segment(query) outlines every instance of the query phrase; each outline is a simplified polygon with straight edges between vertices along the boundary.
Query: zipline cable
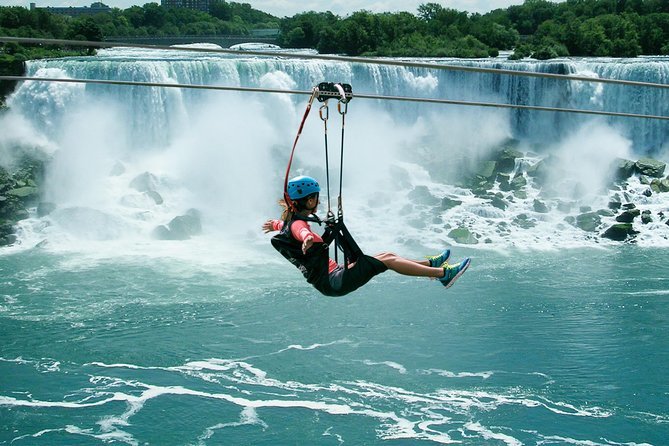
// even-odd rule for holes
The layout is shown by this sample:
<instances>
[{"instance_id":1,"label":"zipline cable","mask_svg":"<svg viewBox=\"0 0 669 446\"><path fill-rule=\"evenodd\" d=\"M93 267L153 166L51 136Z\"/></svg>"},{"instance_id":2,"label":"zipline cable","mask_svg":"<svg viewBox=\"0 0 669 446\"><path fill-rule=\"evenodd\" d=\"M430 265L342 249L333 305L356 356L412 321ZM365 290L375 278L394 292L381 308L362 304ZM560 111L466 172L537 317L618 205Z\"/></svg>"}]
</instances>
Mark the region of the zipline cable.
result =
<instances>
[{"instance_id":1,"label":"zipline cable","mask_svg":"<svg viewBox=\"0 0 669 446\"><path fill-rule=\"evenodd\" d=\"M398 96L363 94L356 93L356 98L382 100L455 105L495 108L505 108L525 110L584 114L617 117L653 119L669 121L669 116L651 115L617 112L612 112L592 110L561 108L542 106L507 104L484 102L451 100L447 99L425 98ZM313 91L271 89L267 88L238 87L207 85L148 82L122 81L116 80L56 78L40 77L0 76L0 81L27 81L73 83L131 86L209 90L250 92L255 93L270 93L304 95L311 95Z\"/></svg>"},{"instance_id":2,"label":"zipline cable","mask_svg":"<svg viewBox=\"0 0 669 446\"><path fill-rule=\"evenodd\" d=\"M53 39L31 38L0 36L0 42L12 42L22 44L39 44L65 46L78 46L102 48L133 48L157 50L184 51L206 53L230 54L238 56L266 56L276 58L295 58L392 66L470 72L557 79L562 80L612 84L669 89L669 84L613 79L566 75L550 73L530 72L505 69L489 68L396 60L377 58L356 57L333 55L329 55L267 51L239 50L216 48L182 47L112 42L105 42Z\"/></svg>"}]
</instances>

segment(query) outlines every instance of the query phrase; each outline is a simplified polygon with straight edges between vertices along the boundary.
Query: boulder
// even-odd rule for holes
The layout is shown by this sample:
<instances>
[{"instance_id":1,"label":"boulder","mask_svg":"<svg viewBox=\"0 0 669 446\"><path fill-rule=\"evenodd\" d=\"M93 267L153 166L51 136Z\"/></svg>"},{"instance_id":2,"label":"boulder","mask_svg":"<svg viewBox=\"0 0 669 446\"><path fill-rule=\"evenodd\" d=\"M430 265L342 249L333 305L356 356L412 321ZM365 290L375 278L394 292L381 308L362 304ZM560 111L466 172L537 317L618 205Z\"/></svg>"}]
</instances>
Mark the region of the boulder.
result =
<instances>
[{"instance_id":1,"label":"boulder","mask_svg":"<svg viewBox=\"0 0 669 446\"><path fill-rule=\"evenodd\" d=\"M643 158L638 160L635 165L636 169L641 175L645 175L649 177L658 178L662 176L666 167L666 163L649 158Z\"/></svg>"},{"instance_id":2,"label":"boulder","mask_svg":"<svg viewBox=\"0 0 669 446\"><path fill-rule=\"evenodd\" d=\"M130 187L131 187L139 192L146 192L157 189L158 180L152 173L146 172L139 175L133 179L130 183Z\"/></svg>"},{"instance_id":3,"label":"boulder","mask_svg":"<svg viewBox=\"0 0 669 446\"><path fill-rule=\"evenodd\" d=\"M669 192L669 180L667 179L658 179L656 178L651 181L650 186L653 192L659 193L662 192Z\"/></svg>"},{"instance_id":4,"label":"boulder","mask_svg":"<svg viewBox=\"0 0 669 446\"><path fill-rule=\"evenodd\" d=\"M479 167L478 171L476 172L476 176L483 179L490 179L494 177L496 172L497 162L495 161L484 161Z\"/></svg>"},{"instance_id":5,"label":"boulder","mask_svg":"<svg viewBox=\"0 0 669 446\"><path fill-rule=\"evenodd\" d=\"M517 175L510 181L510 186L512 190L518 190L527 185L527 181L525 177L522 175Z\"/></svg>"},{"instance_id":6,"label":"boulder","mask_svg":"<svg viewBox=\"0 0 669 446\"><path fill-rule=\"evenodd\" d=\"M509 204L508 202L501 198L496 196L493 196L490 203L493 207L503 210L506 210Z\"/></svg>"},{"instance_id":7,"label":"boulder","mask_svg":"<svg viewBox=\"0 0 669 446\"><path fill-rule=\"evenodd\" d=\"M170 231L165 225L160 225L153 230L151 235L154 239L163 240L171 240L172 238Z\"/></svg>"},{"instance_id":8,"label":"boulder","mask_svg":"<svg viewBox=\"0 0 669 446\"><path fill-rule=\"evenodd\" d=\"M619 223L621 224L616 224L610 227L601 235L602 237L617 241L622 241L626 240L630 236L634 236L640 232L635 231L630 223Z\"/></svg>"},{"instance_id":9,"label":"boulder","mask_svg":"<svg viewBox=\"0 0 669 446\"><path fill-rule=\"evenodd\" d=\"M151 190L145 192L146 195L153 200L156 205L160 205L164 203L164 201L162 197L158 192Z\"/></svg>"},{"instance_id":10,"label":"boulder","mask_svg":"<svg viewBox=\"0 0 669 446\"><path fill-rule=\"evenodd\" d=\"M168 227L173 235L180 237L177 239L187 239L194 235L199 235L202 231L199 211L192 209L182 216L178 216L171 220Z\"/></svg>"},{"instance_id":11,"label":"boulder","mask_svg":"<svg viewBox=\"0 0 669 446\"><path fill-rule=\"evenodd\" d=\"M37 207L37 214L40 218L50 214L51 213L56 209L56 204L51 202L40 202Z\"/></svg>"},{"instance_id":12,"label":"boulder","mask_svg":"<svg viewBox=\"0 0 669 446\"><path fill-rule=\"evenodd\" d=\"M463 227L459 227L450 231L447 235L456 242L460 244L478 244L478 240L475 235L471 233L468 229Z\"/></svg>"},{"instance_id":13,"label":"boulder","mask_svg":"<svg viewBox=\"0 0 669 446\"><path fill-rule=\"evenodd\" d=\"M524 229L528 229L532 228L536 226L536 221L533 219L529 218L527 214L520 214L513 219L512 224L513 224L520 227Z\"/></svg>"},{"instance_id":14,"label":"boulder","mask_svg":"<svg viewBox=\"0 0 669 446\"><path fill-rule=\"evenodd\" d=\"M622 202L620 196L616 193L611 199L608 204L608 208L613 210L617 210L621 208L622 206Z\"/></svg>"},{"instance_id":15,"label":"boulder","mask_svg":"<svg viewBox=\"0 0 669 446\"><path fill-rule=\"evenodd\" d=\"M452 199L448 197L443 197L441 203L441 209L443 210L447 210L453 208L462 204L461 200Z\"/></svg>"},{"instance_id":16,"label":"boulder","mask_svg":"<svg viewBox=\"0 0 669 446\"><path fill-rule=\"evenodd\" d=\"M549 209L547 205L541 201L537 199L535 199L533 205L534 211L540 213L548 213Z\"/></svg>"},{"instance_id":17,"label":"boulder","mask_svg":"<svg viewBox=\"0 0 669 446\"><path fill-rule=\"evenodd\" d=\"M639 209L630 209L624 211L616 217L616 221L618 222L625 223L632 223L634 219L635 218L641 214L641 213Z\"/></svg>"},{"instance_id":18,"label":"boulder","mask_svg":"<svg viewBox=\"0 0 669 446\"><path fill-rule=\"evenodd\" d=\"M511 172L515 169L516 159L524 157L521 152L511 149L505 149L499 153L496 159L497 162L496 169L497 172Z\"/></svg>"},{"instance_id":19,"label":"boulder","mask_svg":"<svg viewBox=\"0 0 669 446\"><path fill-rule=\"evenodd\" d=\"M641 220L643 224L648 224L652 222L653 221L650 210L644 210L641 214Z\"/></svg>"},{"instance_id":20,"label":"boulder","mask_svg":"<svg viewBox=\"0 0 669 446\"><path fill-rule=\"evenodd\" d=\"M167 226L163 225L157 227L153 230L152 235L155 238L162 240L186 240L195 235L199 235L202 231L199 210L191 209L185 214L174 218L169 222Z\"/></svg>"},{"instance_id":21,"label":"boulder","mask_svg":"<svg viewBox=\"0 0 669 446\"><path fill-rule=\"evenodd\" d=\"M417 186L408 194L408 198L415 204L420 204L424 205L433 206L439 204L439 199L432 195L427 186Z\"/></svg>"},{"instance_id":22,"label":"boulder","mask_svg":"<svg viewBox=\"0 0 669 446\"><path fill-rule=\"evenodd\" d=\"M10 190L6 194L11 195L21 198L36 197L39 195L39 188L32 186L25 186Z\"/></svg>"},{"instance_id":23,"label":"boulder","mask_svg":"<svg viewBox=\"0 0 669 446\"><path fill-rule=\"evenodd\" d=\"M601 218L599 214L595 212L585 212L587 213L580 214L575 218L576 226L584 231L589 232L594 232L601 223Z\"/></svg>"},{"instance_id":24,"label":"boulder","mask_svg":"<svg viewBox=\"0 0 669 446\"><path fill-rule=\"evenodd\" d=\"M618 158L613 163L614 176L617 181L623 181L627 179L633 175L635 171L635 162L630 160Z\"/></svg>"}]
</instances>

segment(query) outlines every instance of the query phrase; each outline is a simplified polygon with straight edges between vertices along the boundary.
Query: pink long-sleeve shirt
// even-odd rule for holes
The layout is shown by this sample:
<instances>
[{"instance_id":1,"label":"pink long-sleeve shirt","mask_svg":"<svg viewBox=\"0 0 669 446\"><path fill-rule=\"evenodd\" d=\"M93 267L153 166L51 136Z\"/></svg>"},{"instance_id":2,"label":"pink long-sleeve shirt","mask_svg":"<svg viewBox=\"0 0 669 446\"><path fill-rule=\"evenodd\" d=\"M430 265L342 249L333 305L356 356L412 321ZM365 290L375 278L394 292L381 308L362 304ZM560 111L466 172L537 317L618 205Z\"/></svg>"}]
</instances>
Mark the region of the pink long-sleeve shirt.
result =
<instances>
[{"instance_id":1,"label":"pink long-sleeve shirt","mask_svg":"<svg viewBox=\"0 0 669 446\"><path fill-rule=\"evenodd\" d=\"M323 242L322 237L312 231L308 222L301 220L295 220L291 226L291 234L297 241L303 242L306 237L310 235L312 236L314 242ZM281 220L271 220L272 224L273 230L279 231L283 228L284 222ZM333 259L329 258L328 273L330 273L336 269L338 265Z\"/></svg>"}]
</instances>

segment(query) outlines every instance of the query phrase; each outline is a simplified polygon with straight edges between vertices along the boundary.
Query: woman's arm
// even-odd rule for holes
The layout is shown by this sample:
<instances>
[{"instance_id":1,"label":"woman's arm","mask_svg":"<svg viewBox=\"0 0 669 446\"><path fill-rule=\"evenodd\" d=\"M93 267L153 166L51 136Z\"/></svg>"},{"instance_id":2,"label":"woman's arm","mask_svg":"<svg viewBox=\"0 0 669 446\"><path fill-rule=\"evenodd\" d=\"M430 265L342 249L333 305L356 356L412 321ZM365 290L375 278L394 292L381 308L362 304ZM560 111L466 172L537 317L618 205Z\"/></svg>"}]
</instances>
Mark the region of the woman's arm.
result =
<instances>
[{"instance_id":1,"label":"woman's arm","mask_svg":"<svg viewBox=\"0 0 669 446\"><path fill-rule=\"evenodd\" d=\"M265 222L262 227L264 233L268 233L274 231L278 231L282 229L283 225L283 221L270 219Z\"/></svg>"}]
</instances>

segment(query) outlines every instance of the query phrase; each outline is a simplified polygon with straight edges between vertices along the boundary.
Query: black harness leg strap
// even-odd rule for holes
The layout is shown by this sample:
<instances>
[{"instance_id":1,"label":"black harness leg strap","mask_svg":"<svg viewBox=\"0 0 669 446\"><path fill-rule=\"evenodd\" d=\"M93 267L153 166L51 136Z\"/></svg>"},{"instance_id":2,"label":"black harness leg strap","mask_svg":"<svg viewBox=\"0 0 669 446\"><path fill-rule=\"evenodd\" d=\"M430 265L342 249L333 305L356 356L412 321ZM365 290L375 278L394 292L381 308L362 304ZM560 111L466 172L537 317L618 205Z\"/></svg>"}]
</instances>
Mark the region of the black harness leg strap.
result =
<instances>
[{"instance_id":1,"label":"black harness leg strap","mask_svg":"<svg viewBox=\"0 0 669 446\"><path fill-rule=\"evenodd\" d=\"M342 216L335 222L329 223L323 238L326 243L328 243L333 240L337 249L341 249L343 252L346 265L357 261L358 259L363 253L345 225Z\"/></svg>"}]
</instances>

